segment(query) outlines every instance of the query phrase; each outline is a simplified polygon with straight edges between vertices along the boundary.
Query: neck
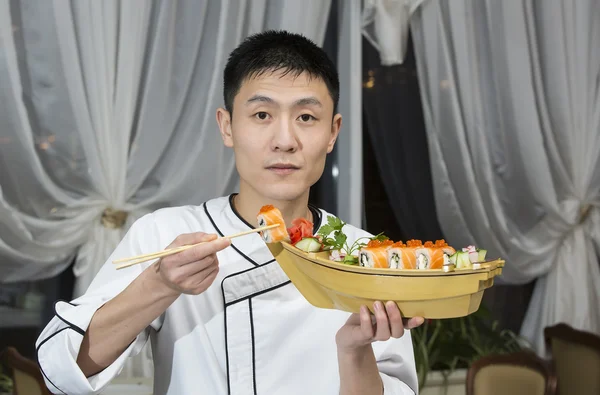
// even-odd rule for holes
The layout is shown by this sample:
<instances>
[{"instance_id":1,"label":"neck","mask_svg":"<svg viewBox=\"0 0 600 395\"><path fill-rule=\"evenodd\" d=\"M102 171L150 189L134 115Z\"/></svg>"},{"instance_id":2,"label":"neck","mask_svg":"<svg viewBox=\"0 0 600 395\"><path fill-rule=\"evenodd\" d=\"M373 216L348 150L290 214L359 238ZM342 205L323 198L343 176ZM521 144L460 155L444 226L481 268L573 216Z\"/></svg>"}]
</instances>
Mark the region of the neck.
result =
<instances>
[{"instance_id":1,"label":"neck","mask_svg":"<svg viewBox=\"0 0 600 395\"><path fill-rule=\"evenodd\" d=\"M297 218L302 217L307 219L312 222L313 220L311 211L308 208L309 193L308 191L295 200L279 200L269 199L259 194L251 188L240 185L240 192L234 197L233 204L239 215L250 224L257 227L257 215L261 207L265 205L272 205L280 210L284 218L287 227L291 226L292 221Z\"/></svg>"}]
</instances>

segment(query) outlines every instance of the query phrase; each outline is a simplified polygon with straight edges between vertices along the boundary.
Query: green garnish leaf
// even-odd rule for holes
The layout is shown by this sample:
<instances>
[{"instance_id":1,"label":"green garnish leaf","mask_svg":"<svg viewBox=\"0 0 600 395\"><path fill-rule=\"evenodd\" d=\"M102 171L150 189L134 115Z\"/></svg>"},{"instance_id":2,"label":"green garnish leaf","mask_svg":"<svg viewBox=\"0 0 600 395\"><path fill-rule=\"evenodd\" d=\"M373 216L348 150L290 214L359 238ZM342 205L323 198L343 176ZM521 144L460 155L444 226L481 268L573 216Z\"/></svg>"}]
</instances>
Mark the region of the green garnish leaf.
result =
<instances>
[{"instance_id":1,"label":"green garnish leaf","mask_svg":"<svg viewBox=\"0 0 600 395\"><path fill-rule=\"evenodd\" d=\"M346 243L347 237L345 234L340 231L336 231L335 235L335 239L336 245L342 246Z\"/></svg>"},{"instance_id":2,"label":"green garnish leaf","mask_svg":"<svg viewBox=\"0 0 600 395\"><path fill-rule=\"evenodd\" d=\"M342 228L345 224L342 220L336 217L328 217L328 225L332 226L335 230L341 230Z\"/></svg>"},{"instance_id":3,"label":"green garnish leaf","mask_svg":"<svg viewBox=\"0 0 600 395\"><path fill-rule=\"evenodd\" d=\"M334 228L330 225L327 224L327 225L320 226L322 227L318 230L317 234L322 236L325 237L326 237L334 231Z\"/></svg>"},{"instance_id":4,"label":"green garnish leaf","mask_svg":"<svg viewBox=\"0 0 600 395\"><path fill-rule=\"evenodd\" d=\"M322 244L325 250L338 250L347 254L343 262L349 264L358 264L358 258L352 254L368 244L368 241L373 240L384 241L390 239L382 233L372 237L363 237L356 240L349 246L347 242L347 236L341 229L347 224L340 219L334 216L327 217L327 224L321 226L317 233L323 239Z\"/></svg>"},{"instance_id":5,"label":"green garnish leaf","mask_svg":"<svg viewBox=\"0 0 600 395\"><path fill-rule=\"evenodd\" d=\"M389 240L389 237L386 236L382 233L381 233L377 235L372 237L371 240L384 241Z\"/></svg>"}]
</instances>

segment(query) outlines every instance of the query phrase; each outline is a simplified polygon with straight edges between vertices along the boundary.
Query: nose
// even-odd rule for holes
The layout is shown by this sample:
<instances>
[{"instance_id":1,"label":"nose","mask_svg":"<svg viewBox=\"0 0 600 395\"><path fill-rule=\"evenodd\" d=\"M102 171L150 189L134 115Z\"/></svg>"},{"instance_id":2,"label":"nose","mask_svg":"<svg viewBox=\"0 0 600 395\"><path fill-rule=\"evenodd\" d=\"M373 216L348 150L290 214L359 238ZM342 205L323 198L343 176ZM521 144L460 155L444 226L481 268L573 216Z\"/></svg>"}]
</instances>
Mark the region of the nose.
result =
<instances>
[{"instance_id":1,"label":"nose","mask_svg":"<svg viewBox=\"0 0 600 395\"><path fill-rule=\"evenodd\" d=\"M273 150L277 151L290 152L295 152L298 148L299 144L296 133L294 129L292 124L286 119L282 119L280 123L275 126L276 128L272 141L272 146Z\"/></svg>"}]
</instances>

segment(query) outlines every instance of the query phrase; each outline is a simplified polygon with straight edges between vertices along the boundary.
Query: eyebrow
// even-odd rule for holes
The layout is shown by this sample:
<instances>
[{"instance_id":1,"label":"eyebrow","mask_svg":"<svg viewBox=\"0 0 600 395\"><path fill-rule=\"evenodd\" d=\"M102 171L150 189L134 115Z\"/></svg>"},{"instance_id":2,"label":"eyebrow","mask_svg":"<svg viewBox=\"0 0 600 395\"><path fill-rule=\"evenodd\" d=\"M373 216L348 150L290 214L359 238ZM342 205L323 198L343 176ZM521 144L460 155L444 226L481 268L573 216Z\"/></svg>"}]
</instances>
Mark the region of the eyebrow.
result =
<instances>
[{"instance_id":1,"label":"eyebrow","mask_svg":"<svg viewBox=\"0 0 600 395\"><path fill-rule=\"evenodd\" d=\"M313 106L322 107L321 103L317 98L313 97L308 97L297 100L293 105L294 107Z\"/></svg>"},{"instance_id":2,"label":"eyebrow","mask_svg":"<svg viewBox=\"0 0 600 395\"><path fill-rule=\"evenodd\" d=\"M309 97L302 98L294 102L292 106L295 107L312 106L323 107L322 103L315 97ZM261 95L255 95L247 100L246 105L249 105L253 103L258 102L269 104L278 104L275 100L267 96Z\"/></svg>"},{"instance_id":3,"label":"eyebrow","mask_svg":"<svg viewBox=\"0 0 600 395\"><path fill-rule=\"evenodd\" d=\"M256 102L259 102L271 104L275 104L275 101L271 98L266 96L260 95L255 95L253 96L247 100L246 105L249 105Z\"/></svg>"}]
</instances>

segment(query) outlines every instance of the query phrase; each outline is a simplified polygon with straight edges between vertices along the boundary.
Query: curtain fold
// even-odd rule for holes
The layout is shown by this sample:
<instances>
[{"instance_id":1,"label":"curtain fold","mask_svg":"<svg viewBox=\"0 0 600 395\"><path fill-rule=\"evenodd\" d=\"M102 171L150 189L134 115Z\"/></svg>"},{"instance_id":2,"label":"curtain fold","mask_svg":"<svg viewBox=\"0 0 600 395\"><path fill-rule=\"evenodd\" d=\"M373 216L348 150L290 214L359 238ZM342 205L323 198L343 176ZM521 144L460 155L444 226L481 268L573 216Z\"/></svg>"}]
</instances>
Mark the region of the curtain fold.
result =
<instances>
[{"instance_id":1,"label":"curtain fold","mask_svg":"<svg viewBox=\"0 0 600 395\"><path fill-rule=\"evenodd\" d=\"M600 333L600 271L598 251L600 222L598 181L600 176L598 161L600 153L599 95L600 55L600 7L593 1L566 3L559 1L496 2L427 2L415 12L412 22L429 140L438 214L444 233L456 245L475 244L487 247L493 256L501 255L508 261L502 280L512 284L523 284L537 278L534 293L521 330L540 353L544 351L543 328L558 322L566 322L581 329Z\"/></svg>"},{"instance_id":2,"label":"curtain fold","mask_svg":"<svg viewBox=\"0 0 600 395\"><path fill-rule=\"evenodd\" d=\"M475 244L487 248L491 256L503 256L507 262L501 282L521 285L536 280L535 288L522 328L522 334L530 340L538 352L544 353L543 328L560 321L581 329L600 333L600 204L600 5L592 0L573 2L546 0L503 2L485 0L477 1L424 1L412 10L411 19L428 140L438 218L445 235L455 245ZM379 48L402 52L404 44L397 36L379 33Z\"/></svg>"},{"instance_id":3,"label":"curtain fold","mask_svg":"<svg viewBox=\"0 0 600 395\"><path fill-rule=\"evenodd\" d=\"M166 205L200 204L205 200L232 192L237 182L233 152L224 146L215 121L215 109L222 105L222 71L229 53L248 35L269 29L284 29L301 33L322 45L331 1L260 0L102 1L19 1L0 0L0 132L0 282L31 281L53 277L66 268L75 256L75 297L82 294L132 222L144 214ZM146 376L152 374L148 355L142 355L143 363L134 362L124 370L123 375Z\"/></svg>"}]
</instances>

